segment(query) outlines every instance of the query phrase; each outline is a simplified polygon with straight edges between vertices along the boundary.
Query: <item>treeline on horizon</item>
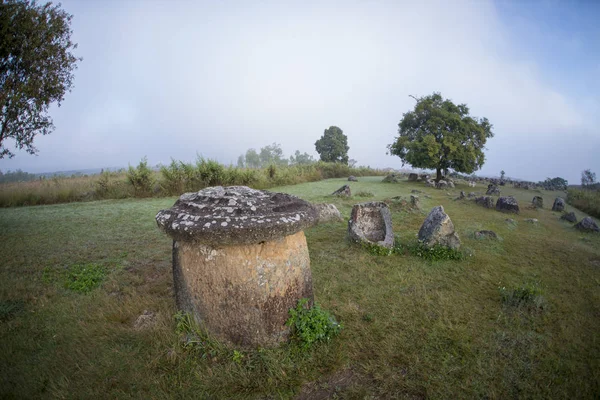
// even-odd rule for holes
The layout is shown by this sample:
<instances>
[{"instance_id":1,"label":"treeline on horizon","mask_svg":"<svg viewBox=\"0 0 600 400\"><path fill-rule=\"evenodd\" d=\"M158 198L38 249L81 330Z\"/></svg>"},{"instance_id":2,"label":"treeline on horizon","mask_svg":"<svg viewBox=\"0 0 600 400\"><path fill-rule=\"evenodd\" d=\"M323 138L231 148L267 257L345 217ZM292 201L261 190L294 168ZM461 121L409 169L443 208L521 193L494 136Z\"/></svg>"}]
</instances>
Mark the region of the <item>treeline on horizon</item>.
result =
<instances>
[{"instance_id":1,"label":"treeline on horizon","mask_svg":"<svg viewBox=\"0 0 600 400\"><path fill-rule=\"evenodd\" d=\"M22 177L35 177L27 181L4 181L0 195L0 207L39 205L98 200L133 198L178 196L183 193L196 191L209 186L223 186L242 185L260 189L317 181L324 179L353 176L384 175L385 171L363 166L359 167L352 167L343 163L328 163L314 160L306 164L281 165L273 164L260 168L244 168L231 165L225 166L216 161L199 156L194 164L174 160L168 165L162 165L157 169L151 168L145 158L140 161L138 165L117 171L105 171L95 175L55 176L51 178L40 178L34 174L22 173L4 173L3 176L11 174Z\"/></svg>"}]
</instances>

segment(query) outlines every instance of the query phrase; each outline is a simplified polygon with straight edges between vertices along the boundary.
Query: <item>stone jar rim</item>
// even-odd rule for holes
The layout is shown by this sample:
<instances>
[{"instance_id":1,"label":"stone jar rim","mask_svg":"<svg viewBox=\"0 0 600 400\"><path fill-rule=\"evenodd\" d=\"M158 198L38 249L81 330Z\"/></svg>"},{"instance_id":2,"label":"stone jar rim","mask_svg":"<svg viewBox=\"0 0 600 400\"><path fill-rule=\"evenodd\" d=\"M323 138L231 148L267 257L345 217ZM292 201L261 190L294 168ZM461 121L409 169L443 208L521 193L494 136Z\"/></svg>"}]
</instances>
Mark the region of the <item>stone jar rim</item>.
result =
<instances>
[{"instance_id":1,"label":"stone jar rim","mask_svg":"<svg viewBox=\"0 0 600 400\"><path fill-rule=\"evenodd\" d=\"M254 189L244 186L208 187L196 192L182 194L172 207L158 212L156 218L159 228L176 240L187 241L194 241L214 246L253 244L275 240L291 235L315 224L319 215L312 204L293 195Z\"/></svg>"}]
</instances>

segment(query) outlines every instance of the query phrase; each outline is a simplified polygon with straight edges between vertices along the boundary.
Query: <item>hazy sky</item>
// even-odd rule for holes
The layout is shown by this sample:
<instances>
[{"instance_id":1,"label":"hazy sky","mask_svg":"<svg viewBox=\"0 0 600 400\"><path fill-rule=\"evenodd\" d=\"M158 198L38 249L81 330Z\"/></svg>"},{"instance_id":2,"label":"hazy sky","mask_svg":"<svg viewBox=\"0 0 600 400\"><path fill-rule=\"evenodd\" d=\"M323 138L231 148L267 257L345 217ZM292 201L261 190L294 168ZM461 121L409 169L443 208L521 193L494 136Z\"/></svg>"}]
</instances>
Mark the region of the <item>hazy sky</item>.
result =
<instances>
[{"instance_id":1,"label":"hazy sky","mask_svg":"<svg viewBox=\"0 0 600 400\"><path fill-rule=\"evenodd\" d=\"M583 169L590 168L600 174L600 13L600 2L594 1L413 1L258 1L104 1L62 0L63 8L73 15L74 41L79 44L76 54L85 58L76 72L74 91L67 95L62 107L50 110L57 129L50 135L36 138L37 157L18 151L15 158L0 160L0 169L42 172L136 164L144 155L152 165L174 159L193 162L197 154L235 165L239 153L276 142L281 144L286 155L298 150L316 155L314 143L330 125L338 125L348 137L350 156L364 166L401 168L400 158L386 155L386 145L394 140L401 115L415 106L409 95L423 96L436 91L458 103L467 103L473 116L486 116L494 126L495 137L488 141L483 175L498 175L503 168L508 176L534 180L560 176L576 184Z\"/></svg>"}]
</instances>

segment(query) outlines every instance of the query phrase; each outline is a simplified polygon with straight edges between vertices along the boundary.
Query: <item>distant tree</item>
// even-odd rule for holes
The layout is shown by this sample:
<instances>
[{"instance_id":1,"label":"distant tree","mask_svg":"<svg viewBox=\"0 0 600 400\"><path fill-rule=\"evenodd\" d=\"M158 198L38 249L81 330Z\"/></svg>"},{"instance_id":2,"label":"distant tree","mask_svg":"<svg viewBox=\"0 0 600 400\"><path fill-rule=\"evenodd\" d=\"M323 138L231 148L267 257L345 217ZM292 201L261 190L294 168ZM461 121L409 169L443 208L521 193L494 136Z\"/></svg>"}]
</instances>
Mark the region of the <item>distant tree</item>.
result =
<instances>
[{"instance_id":1,"label":"distant tree","mask_svg":"<svg viewBox=\"0 0 600 400\"><path fill-rule=\"evenodd\" d=\"M321 161L330 162L338 162L346 164L348 163L348 153L349 147L347 143L347 137L339 127L335 126L332 126L325 130L323 136L315 142L316 151L319 153Z\"/></svg>"},{"instance_id":2,"label":"distant tree","mask_svg":"<svg viewBox=\"0 0 600 400\"><path fill-rule=\"evenodd\" d=\"M283 157L283 151L280 144L274 143L273 144L261 148L259 156L261 165L263 167L270 165L287 165L287 159Z\"/></svg>"},{"instance_id":3,"label":"distant tree","mask_svg":"<svg viewBox=\"0 0 600 400\"><path fill-rule=\"evenodd\" d=\"M542 187L547 190L566 190L568 187L568 181L563 178L559 177L554 177L556 178L546 178L546 180L538 183Z\"/></svg>"},{"instance_id":4,"label":"distant tree","mask_svg":"<svg viewBox=\"0 0 600 400\"><path fill-rule=\"evenodd\" d=\"M503 170L499 173L501 173L501 180L504 180L505 175L505 171Z\"/></svg>"},{"instance_id":5,"label":"distant tree","mask_svg":"<svg viewBox=\"0 0 600 400\"><path fill-rule=\"evenodd\" d=\"M305 165L310 164L315 162L313 156L305 152L306 153L300 153L300 151L296 150L294 155L291 155L289 164L292 165Z\"/></svg>"},{"instance_id":6,"label":"distant tree","mask_svg":"<svg viewBox=\"0 0 600 400\"><path fill-rule=\"evenodd\" d=\"M589 169L585 169L587 170L582 171L581 180L581 185L584 187L589 187L593 186L596 182L596 174Z\"/></svg>"},{"instance_id":7,"label":"distant tree","mask_svg":"<svg viewBox=\"0 0 600 400\"><path fill-rule=\"evenodd\" d=\"M243 154L239 156L237 162L237 167L240 168L245 168L246 164L245 161L245 157Z\"/></svg>"},{"instance_id":8,"label":"distant tree","mask_svg":"<svg viewBox=\"0 0 600 400\"><path fill-rule=\"evenodd\" d=\"M44 135L51 133L54 127L48 112L50 105L55 102L60 106L66 92L71 91L77 62L83 60L74 56L71 52L78 46L71 41L72 31L70 27L72 16L60 8L60 4L56 5L49 3L42 5L30 0L3 0L0 4L0 144L0 158L13 157L14 153L6 147L6 139L12 139L18 149L24 149L31 154L38 152L33 145L34 137L39 134Z\"/></svg>"},{"instance_id":9,"label":"distant tree","mask_svg":"<svg viewBox=\"0 0 600 400\"><path fill-rule=\"evenodd\" d=\"M261 164L259 155L256 150L251 148L252 149L248 149L245 155L245 164L247 168L260 168Z\"/></svg>"},{"instance_id":10,"label":"distant tree","mask_svg":"<svg viewBox=\"0 0 600 400\"><path fill-rule=\"evenodd\" d=\"M438 182L442 177L442 172L451 168L456 171L470 174L479 169L484 164L485 158L483 151L487 139L493 137L492 126L486 118L478 119L469 115L469 109L466 104L455 105L452 101L443 99L439 92L431 95L419 98L415 98L417 102L413 110L403 114L403 118L399 123L399 134L394 143L388 145L389 154L400 156L404 166L405 162L417 168L435 169Z\"/></svg>"},{"instance_id":11,"label":"distant tree","mask_svg":"<svg viewBox=\"0 0 600 400\"><path fill-rule=\"evenodd\" d=\"M354 168L356 166L357 162L357 160L351 159L348 160L348 165L350 168Z\"/></svg>"}]
</instances>

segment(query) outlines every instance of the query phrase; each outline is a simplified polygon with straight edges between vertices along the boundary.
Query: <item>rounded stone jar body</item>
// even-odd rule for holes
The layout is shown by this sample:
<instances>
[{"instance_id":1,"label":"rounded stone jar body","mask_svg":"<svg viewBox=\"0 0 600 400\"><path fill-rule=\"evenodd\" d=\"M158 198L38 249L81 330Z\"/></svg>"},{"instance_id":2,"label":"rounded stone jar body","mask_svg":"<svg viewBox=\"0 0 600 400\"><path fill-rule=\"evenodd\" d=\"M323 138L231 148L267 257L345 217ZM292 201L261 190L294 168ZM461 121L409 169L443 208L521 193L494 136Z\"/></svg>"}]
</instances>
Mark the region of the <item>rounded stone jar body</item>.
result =
<instances>
[{"instance_id":1,"label":"rounded stone jar body","mask_svg":"<svg viewBox=\"0 0 600 400\"><path fill-rule=\"evenodd\" d=\"M288 318L288 310L296 306L298 299L308 298L312 305L313 296L309 254L304 233L300 231L279 239L253 244L231 245L216 247L195 242L173 241L173 270L177 307L191 314L202 325L220 340L242 347L263 346L274 346L288 339L289 329L285 324Z\"/></svg>"}]
</instances>

